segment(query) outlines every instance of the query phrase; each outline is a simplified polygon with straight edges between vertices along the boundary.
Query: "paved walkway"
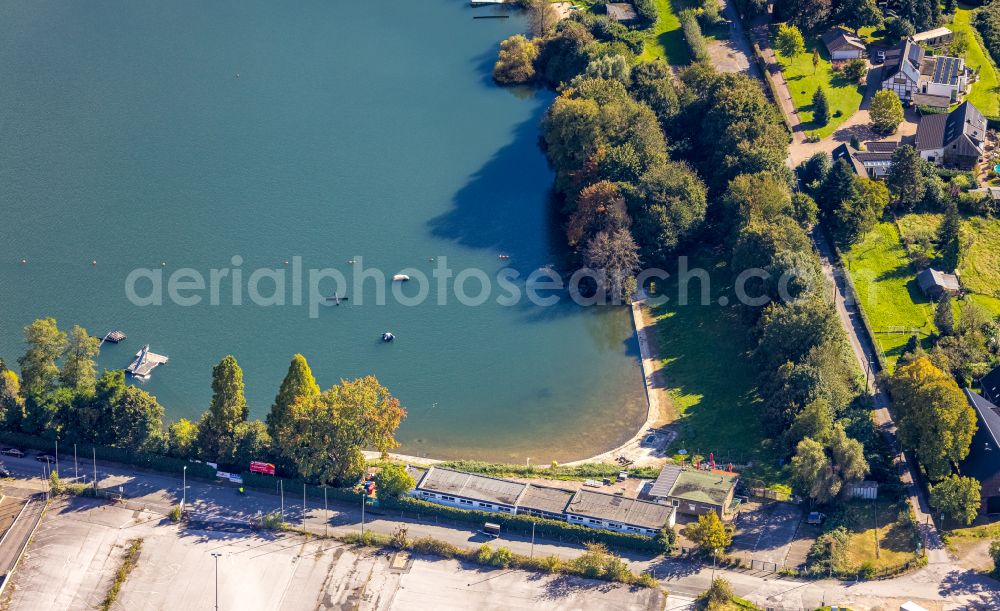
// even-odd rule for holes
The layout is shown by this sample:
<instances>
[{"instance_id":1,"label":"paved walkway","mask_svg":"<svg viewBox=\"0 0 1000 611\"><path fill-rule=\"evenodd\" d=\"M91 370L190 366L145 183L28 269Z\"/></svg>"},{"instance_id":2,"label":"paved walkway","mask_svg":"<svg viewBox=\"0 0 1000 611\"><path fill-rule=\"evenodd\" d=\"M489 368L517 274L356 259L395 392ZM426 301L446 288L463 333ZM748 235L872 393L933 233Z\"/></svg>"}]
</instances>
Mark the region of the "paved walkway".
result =
<instances>
[{"instance_id":1,"label":"paved walkway","mask_svg":"<svg viewBox=\"0 0 1000 611\"><path fill-rule=\"evenodd\" d=\"M752 27L752 36L760 48L767 67L768 72L776 86L779 98L777 102L781 111L788 120L792 130L793 144L803 142L806 137L789 90L774 51L770 43L768 35L768 23L758 21Z\"/></svg>"}]
</instances>

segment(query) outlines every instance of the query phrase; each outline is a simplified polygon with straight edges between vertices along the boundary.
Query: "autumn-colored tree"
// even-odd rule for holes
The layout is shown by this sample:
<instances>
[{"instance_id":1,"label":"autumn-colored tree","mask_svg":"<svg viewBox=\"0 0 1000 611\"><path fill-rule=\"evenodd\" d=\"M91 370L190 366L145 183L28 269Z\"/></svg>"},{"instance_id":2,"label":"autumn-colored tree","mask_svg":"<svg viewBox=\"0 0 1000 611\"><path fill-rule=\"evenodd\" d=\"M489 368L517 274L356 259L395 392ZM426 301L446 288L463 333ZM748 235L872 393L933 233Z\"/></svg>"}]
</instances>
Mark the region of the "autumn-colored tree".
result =
<instances>
[{"instance_id":1,"label":"autumn-colored tree","mask_svg":"<svg viewBox=\"0 0 1000 611\"><path fill-rule=\"evenodd\" d=\"M566 231L568 243L572 246L584 243L601 231L613 230L628 226L629 220L624 200L615 184L605 180L588 186L581 191L577 199L577 207L570 216Z\"/></svg>"},{"instance_id":2,"label":"autumn-colored tree","mask_svg":"<svg viewBox=\"0 0 1000 611\"><path fill-rule=\"evenodd\" d=\"M710 511L698 517L697 522L689 523L684 530L685 536L694 543L704 552L716 556L722 553L732 542L732 532L722 522L714 511Z\"/></svg>"},{"instance_id":3,"label":"autumn-colored tree","mask_svg":"<svg viewBox=\"0 0 1000 611\"><path fill-rule=\"evenodd\" d=\"M968 454L972 438L977 428L975 413L953 378L933 365L927 357L922 356L898 368L889 382L898 418L899 439L903 446L914 451L932 479L940 479L950 474L953 466L961 462Z\"/></svg>"},{"instance_id":4,"label":"autumn-colored tree","mask_svg":"<svg viewBox=\"0 0 1000 611\"><path fill-rule=\"evenodd\" d=\"M318 395L300 397L290 406L289 417L278 425L276 442L283 454L291 460L302 477L315 482L347 483L355 479L362 473L364 466L363 448L371 448L383 453L397 446L394 434L406 412L389 392L373 375L350 381L342 380L340 384Z\"/></svg>"}]
</instances>

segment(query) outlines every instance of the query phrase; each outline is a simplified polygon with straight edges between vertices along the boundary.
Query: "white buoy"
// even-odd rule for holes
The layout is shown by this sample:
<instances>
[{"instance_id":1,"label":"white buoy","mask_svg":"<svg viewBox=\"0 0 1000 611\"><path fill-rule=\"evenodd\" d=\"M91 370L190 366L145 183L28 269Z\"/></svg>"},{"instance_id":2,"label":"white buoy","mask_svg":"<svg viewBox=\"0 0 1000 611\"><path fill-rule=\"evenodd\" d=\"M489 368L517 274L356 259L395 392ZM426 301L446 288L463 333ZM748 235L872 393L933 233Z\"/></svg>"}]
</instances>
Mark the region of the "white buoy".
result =
<instances>
[{"instance_id":1,"label":"white buoy","mask_svg":"<svg viewBox=\"0 0 1000 611\"><path fill-rule=\"evenodd\" d=\"M407 275L403 274L397 274L393 276L393 281L404 282L411 280L409 279L411 278Z\"/></svg>"}]
</instances>

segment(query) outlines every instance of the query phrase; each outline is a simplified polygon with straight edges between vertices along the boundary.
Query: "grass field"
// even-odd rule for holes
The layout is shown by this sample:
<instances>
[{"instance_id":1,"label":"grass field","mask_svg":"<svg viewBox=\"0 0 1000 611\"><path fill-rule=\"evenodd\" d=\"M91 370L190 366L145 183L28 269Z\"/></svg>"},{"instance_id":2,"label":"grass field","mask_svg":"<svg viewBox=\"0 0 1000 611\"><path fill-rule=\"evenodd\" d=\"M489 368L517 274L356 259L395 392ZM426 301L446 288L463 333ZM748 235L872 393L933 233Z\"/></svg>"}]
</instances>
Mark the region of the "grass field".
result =
<instances>
[{"instance_id":1,"label":"grass field","mask_svg":"<svg viewBox=\"0 0 1000 611\"><path fill-rule=\"evenodd\" d=\"M973 85L968 100L986 115L1000 115L1000 79L995 65L988 56L986 51L979 43L979 39L975 36L974 27L971 23L972 10L967 7L961 7L956 12L954 20L948 27L956 32L961 31L968 31L969 47L965 55L966 64L973 69L980 68L980 80Z\"/></svg>"},{"instance_id":2,"label":"grass field","mask_svg":"<svg viewBox=\"0 0 1000 611\"><path fill-rule=\"evenodd\" d=\"M754 373L745 354L748 348L746 327L740 322L735 308L717 305L718 299L732 291L726 266L706 258L692 261L690 268L701 267L708 270L712 275L711 305L700 305L701 289L697 280L690 283L690 305L678 306L677 280L671 279L657 291L670 299L667 304L653 308L652 313L656 320L656 337L677 420L680 424L680 436L672 447L674 451L681 448L704 456L713 451L718 461L744 462L761 456L765 441L757 413L758 398L754 389Z\"/></svg>"},{"instance_id":3,"label":"grass field","mask_svg":"<svg viewBox=\"0 0 1000 611\"><path fill-rule=\"evenodd\" d=\"M973 292L971 299L996 316L1000 316L1000 247L1000 219L992 218L973 217L963 222L963 230L971 243L958 270L964 286ZM935 232L941 221L941 214L908 214L899 219L900 227L904 235L913 235L919 232Z\"/></svg>"},{"instance_id":4,"label":"grass field","mask_svg":"<svg viewBox=\"0 0 1000 611\"><path fill-rule=\"evenodd\" d=\"M828 52L817 39L808 40L806 51L792 58L788 58L776 53L793 100L804 128L809 134L825 137L833 133L837 126L844 122L859 109L863 96L864 89L833 71ZM830 109L830 120L824 127L813 122L812 96L820 85L825 89ZM821 60L815 69L812 63L813 49L819 47ZM841 116L835 116L839 110Z\"/></svg>"},{"instance_id":5,"label":"grass field","mask_svg":"<svg viewBox=\"0 0 1000 611\"><path fill-rule=\"evenodd\" d=\"M921 292L916 283L915 274L893 223L885 222L879 224L864 239L844 254L849 273L858 291L861 304L875 331L875 340L883 351L890 366L898 359L909 339L913 328L923 340L933 331L933 305Z\"/></svg>"},{"instance_id":6,"label":"grass field","mask_svg":"<svg viewBox=\"0 0 1000 611\"><path fill-rule=\"evenodd\" d=\"M866 501L853 501L845 505L842 519L850 534L848 549L842 569L846 571L857 571L865 561L873 563L877 569L895 567L913 558L915 553L914 531L908 523L898 520L902 505L885 501L870 502Z\"/></svg>"},{"instance_id":7,"label":"grass field","mask_svg":"<svg viewBox=\"0 0 1000 611\"><path fill-rule=\"evenodd\" d=\"M662 59L672 65L685 65L690 63L691 59L689 48L683 36L679 19L677 15L685 7L682 0L655 0L659 17L656 24L649 30L640 60L647 61Z\"/></svg>"}]
</instances>

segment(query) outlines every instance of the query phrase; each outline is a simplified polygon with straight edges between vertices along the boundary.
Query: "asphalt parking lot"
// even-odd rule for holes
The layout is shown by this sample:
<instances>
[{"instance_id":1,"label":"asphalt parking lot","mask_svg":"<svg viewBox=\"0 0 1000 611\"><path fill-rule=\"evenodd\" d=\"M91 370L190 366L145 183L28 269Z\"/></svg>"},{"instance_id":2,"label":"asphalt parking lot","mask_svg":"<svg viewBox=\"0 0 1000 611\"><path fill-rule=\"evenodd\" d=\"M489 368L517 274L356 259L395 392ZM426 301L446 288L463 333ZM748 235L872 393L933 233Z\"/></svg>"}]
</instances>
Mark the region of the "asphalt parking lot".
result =
<instances>
[{"instance_id":1,"label":"asphalt parking lot","mask_svg":"<svg viewBox=\"0 0 1000 611\"><path fill-rule=\"evenodd\" d=\"M539 609L622 610L663 609L667 602L662 591L567 577L467 566L452 560L400 557L374 549L359 549L333 540L302 536L296 533L260 533L236 529L187 529L165 520L162 515L78 498L53 500L0 603L3 609L33 611L96 608L106 596L130 539L143 539L137 564L122 587L113 609L198 611L214 609L217 561L219 608L247 610L356 609L378 611L410 611L416 609Z\"/></svg>"},{"instance_id":2,"label":"asphalt parking lot","mask_svg":"<svg viewBox=\"0 0 1000 611\"><path fill-rule=\"evenodd\" d=\"M791 544L796 538L796 532L802 519L802 511L799 506L789 503L774 502L765 504L750 502L741 510L737 533L734 537L731 554L743 560L750 559L766 563L773 563L779 568L785 563Z\"/></svg>"}]
</instances>

